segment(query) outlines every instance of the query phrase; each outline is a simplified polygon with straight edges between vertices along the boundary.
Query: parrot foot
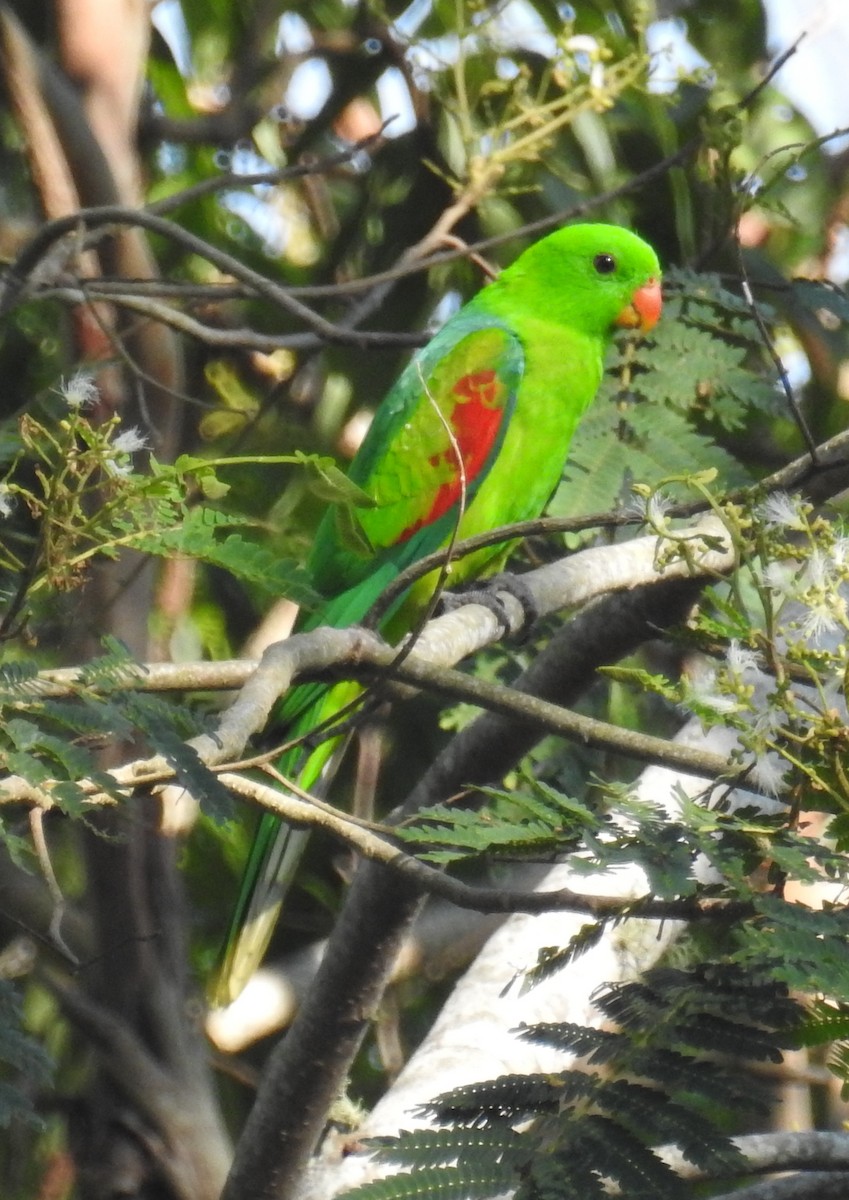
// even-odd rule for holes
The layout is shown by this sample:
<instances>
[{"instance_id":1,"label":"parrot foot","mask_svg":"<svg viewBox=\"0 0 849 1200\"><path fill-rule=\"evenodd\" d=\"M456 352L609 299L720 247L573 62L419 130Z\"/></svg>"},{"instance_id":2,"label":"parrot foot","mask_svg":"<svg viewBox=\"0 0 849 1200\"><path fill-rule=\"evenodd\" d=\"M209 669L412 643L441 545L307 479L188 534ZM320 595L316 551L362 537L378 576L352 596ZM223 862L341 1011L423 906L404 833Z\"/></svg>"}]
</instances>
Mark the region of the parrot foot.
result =
<instances>
[{"instance_id":1,"label":"parrot foot","mask_svg":"<svg viewBox=\"0 0 849 1200\"><path fill-rule=\"evenodd\" d=\"M519 642L526 640L531 628L540 616L539 607L531 588L523 581L522 576L507 572L494 576L486 582L486 586L474 585L465 591L444 593L439 601L441 613L451 612L468 604L480 604L494 614L502 629L503 635L513 637ZM505 593L517 602L522 611L521 623L517 620L513 607L506 603L498 593Z\"/></svg>"}]
</instances>

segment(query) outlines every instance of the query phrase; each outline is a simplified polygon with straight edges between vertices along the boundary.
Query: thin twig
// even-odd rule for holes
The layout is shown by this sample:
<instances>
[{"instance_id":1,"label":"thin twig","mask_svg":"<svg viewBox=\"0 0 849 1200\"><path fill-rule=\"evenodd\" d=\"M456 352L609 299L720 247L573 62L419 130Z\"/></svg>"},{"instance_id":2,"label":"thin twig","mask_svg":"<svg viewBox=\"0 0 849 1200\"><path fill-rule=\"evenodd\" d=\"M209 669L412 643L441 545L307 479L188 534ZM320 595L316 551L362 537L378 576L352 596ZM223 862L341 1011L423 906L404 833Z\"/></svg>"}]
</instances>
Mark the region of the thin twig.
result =
<instances>
[{"instance_id":1,"label":"thin twig","mask_svg":"<svg viewBox=\"0 0 849 1200\"><path fill-rule=\"evenodd\" d=\"M29 822L33 845L42 874L53 902L53 908L48 929L48 937L55 948L70 962L77 965L79 961L68 946L62 935L61 926L66 910L66 901L55 874L45 836L43 823L44 809L36 804L29 812Z\"/></svg>"},{"instance_id":2,"label":"thin twig","mask_svg":"<svg viewBox=\"0 0 849 1200\"><path fill-rule=\"evenodd\" d=\"M82 210L47 223L25 246L7 272L0 302L0 317L8 313L17 302L29 279L52 246L69 235L77 234L81 230L103 229L118 226L140 227L176 242L187 252L200 256L223 272L247 284L257 296L270 302L299 320L321 338L330 342L359 345L387 344L387 335L356 331L328 321L299 300L287 289L248 267L238 259L174 223L147 211L110 205ZM398 344L409 344L409 338L404 335L398 339Z\"/></svg>"},{"instance_id":3,"label":"thin twig","mask_svg":"<svg viewBox=\"0 0 849 1200\"><path fill-rule=\"evenodd\" d=\"M379 130L370 134L335 154L311 161L302 161L290 166L252 173L223 172L147 205L145 211L165 215L186 204L223 190L258 186L271 186L309 176L327 174L337 167L350 164L358 155L371 149L382 140L386 128L394 118L389 118L382 123Z\"/></svg>"},{"instance_id":4,"label":"thin twig","mask_svg":"<svg viewBox=\"0 0 849 1200\"><path fill-rule=\"evenodd\" d=\"M660 920L714 920L737 920L753 912L751 904L708 897L668 901L651 898L627 898L580 893L567 888L545 891L469 885L406 853L391 838L378 836L360 823L324 804L319 812L311 799L309 803L291 801L274 788L243 776L227 773L220 776L220 780L228 789L269 811L275 812L289 823L308 824L329 833L364 857L379 862L404 875L425 891L437 895L461 908L482 913L537 913L553 911L581 912L598 918L611 919L624 916Z\"/></svg>"},{"instance_id":5,"label":"thin twig","mask_svg":"<svg viewBox=\"0 0 849 1200\"><path fill-rule=\"evenodd\" d=\"M788 404L808 450L812 467L816 467L818 463L816 443L795 396L786 368L777 350L752 292L741 243L738 236L736 242L743 297L755 322L764 345L774 365Z\"/></svg>"},{"instance_id":6,"label":"thin twig","mask_svg":"<svg viewBox=\"0 0 849 1200\"><path fill-rule=\"evenodd\" d=\"M773 59L763 77L740 101L740 107L744 109L750 108L761 93L772 81L784 65L796 54L801 43L807 35L807 30L803 30L789 47Z\"/></svg>"},{"instance_id":7,"label":"thin twig","mask_svg":"<svg viewBox=\"0 0 849 1200\"><path fill-rule=\"evenodd\" d=\"M457 509L447 541L443 548L444 552L433 591L424 610L419 617L410 633L399 649L395 660L396 666L400 666L413 650L424 628L435 612L445 588L452 562L459 531L467 506L467 477L463 455L452 426L433 395L423 374L421 363L417 360L416 367L424 394L446 433L457 470L459 482L459 495L457 501Z\"/></svg>"},{"instance_id":8,"label":"thin twig","mask_svg":"<svg viewBox=\"0 0 849 1200\"><path fill-rule=\"evenodd\" d=\"M619 510L566 518L544 517L510 524L457 542L452 551L455 560L491 546L538 536L581 532L591 529L615 529L644 524L644 518L635 513ZM751 504L769 493L803 484L819 471L849 467L849 431L842 431L816 448L814 456L808 453L790 462L752 486L734 489L725 495L723 503L739 505ZM375 628L397 597L421 577L436 569L446 559L443 548L421 558L399 573L374 604L362 623L366 628ZM665 511L666 518L687 519L704 513L711 508L705 499L670 504Z\"/></svg>"}]
</instances>

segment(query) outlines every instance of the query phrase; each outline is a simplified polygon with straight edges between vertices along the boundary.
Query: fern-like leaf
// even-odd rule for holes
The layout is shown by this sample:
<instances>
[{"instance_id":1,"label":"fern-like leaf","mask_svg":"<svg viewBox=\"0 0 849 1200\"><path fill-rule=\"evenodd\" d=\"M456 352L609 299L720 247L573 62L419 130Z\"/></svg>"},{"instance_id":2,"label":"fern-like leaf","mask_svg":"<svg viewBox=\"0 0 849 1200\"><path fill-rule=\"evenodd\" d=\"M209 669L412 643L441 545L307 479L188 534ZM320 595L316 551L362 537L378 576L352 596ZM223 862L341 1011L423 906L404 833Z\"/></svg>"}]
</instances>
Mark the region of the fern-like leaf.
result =
<instances>
[{"instance_id":1,"label":"fern-like leaf","mask_svg":"<svg viewBox=\"0 0 849 1200\"><path fill-rule=\"evenodd\" d=\"M415 1169L426 1167L444 1166L483 1156L500 1157L504 1149L505 1132L503 1126L494 1127L456 1130L451 1128L403 1130L395 1137L369 1139L369 1148L381 1161L402 1163Z\"/></svg>"},{"instance_id":2,"label":"fern-like leaf","mask_svg":"<svg viewBox=\"0 0 849 1200\"><path fill-rule=\"evenodd\" d=\"M572 937L565 947L544 947L539 951L536 964L524 973L521 991L525 992L545 981L577 959L581 955L599 943L605 932L610 927L611 921L587 921Z\"/></svg>"},{"instance_id":3,"label":"fern-like leaf","mask_svg":"<svg viewBox=\"0 0 849 1200\"><path fill-rule=\"evenodd\" d=\"M647 1147L643 1141L619 1122L599 1115L590 1115L580 1122L580 1136L587 1146L602 1175L617 1183L625 1194L637 1200L681 1200L681 1187L676 1175L668 1165ZM563 1165L568 1152L561 1151L557 1157Z\"/></svg>"},{"instance_id":4,"label":"fern-like leaf","mask_svg":"<svg viewBox=\"0 0 849 1200\"><path fill-rule=\"evenodd\" d=\"M231 796L215 775L200 759L192 747L186 744L185 737L188 730L180 727L177 719L186 720L175 707L162 703L156 696L135 694L129 709L138 727L142 729L156 751L164 756L174 770L177 779L198 802L205 813L216 823L225 823L233 819L234 811Z\"/></svg>"},{"instance_id":5,"label":"fern-like leaf","mask_svg":"<svg viewBox=\"0 0 849 1200\"><path fill-rule=\"evenodd\" d=\"M590 1028L564 1023L520 1028L519 1036L570 1052L583 1061L576 1068L537 1076L510 1075L460 1088L438 1097L421 1111L441 1128L404 1134L376 1145L378 1155L423 1177L422 1187L461 1200L456 1190L468 1171L477 1180L479 1164L502 1176L500 1191L515 1190L516 1200L593 1200L610 1194L611 1186L638 1200L685 1200L691 1189L657 1152L670 1143L707 1175L726 1176L745 1167L741 1154L715 1122L751 1104L752 1080L739 1070L742 1059L775 1058L779 1045L793 1041L789 1031L799 1012L782 987L763 974L748 973L736 965L707 963L688 971L663 967L648 972L644 979L610 986L594 998L602 1014L619 1025L618 1030ZM381 1180L378 1191L357 1191L358 1200L389 1200L418 1194L407 1173ZM840 1061L849 1079L848 1054Z\"/></svg>"},{"instance_id":6,"label":"fern-like leaf","mask_svg":"<svg viewBox=\"0 0 849 1200\"><path fill-rule=\"evenodd\" d=\"M513 792L489 788L479 789L480 794L491 797L495 805L471 809L441 804L420 810L414 823L399 828L398 835L402 840L428 847L421 856L432 861L449 862L472 856L538 853L556 853L574 845L582 829L598 830L604 821L588 808L539 781L529 781L527 788Z\"/></svg>"},{"instance_id":7,"label":"fern-like leaf","mask_svg":"<svg viewBox=\"0 0 849 1200\"><path fill-rule=\"evenodd\" d=\"M420 1168L408 1174L397 1174L386 1179L376 1180L340 1194L339 1200L484 1200L507 1191L515 1180L511 1173L505 1172L497 1161L488 1160L471 1167L467 1164L436 1169Z\"/></svg>"},{"instance_id":8,"label":"fern-like leaf","mask_svg":"<svg viewBox=\"0 0 849 1200\"><path fill-rule=\"evenodd\" d=\"M241 533L231 532L221 540L218 535L221 528L235 523L216 509L201 507L190 511L183 522L175 528L141 537L137 541L138 548L152 554L168 557L181 554L224 569L243 581L262 588L267 593L275 597L285 596L306 607L315 607L320 599L310 583L309 575L303 566L294 559L281 557L265 547L246 539ZM244 526L244 519L237 523Z\"/></svg>"},{"instance_id":9,"label":"fern-like leaf","mask_svg":"<svg viewBox=\"0 0 849 1200\"><path fill-rule=\"evenodd\" d=\"M805 1046L816 1046L835 1041L849 1040L849 1006L817 999L810 1005L802 1022L797 1030L799 1044Z\"/></svg>"},{"instance_id":10,"label":"fern-like leaf","mask_svg":"<svg viewBox=\"0 0 849 1200\"><path fill-rule=\"evenodd\" d=\"M535 1113L557 1110L562 1092L562 1078L518 1075L505 1075L491 1081L466 1085L441 1095L422 1108L423 1112L434 1114L440 1119L450 1118L452 1123L475 1126L484 1125L492 1119L522 1120Z\"/></svg>"},{"instance_id":11,"label":"fern-like leaf","mask_svg":"<svg viewBox=\"0 0 849 1200\"><path fill-rule=\"evenodd\" d=\"M44 1084L51 1075L52 1065L42 1047L24 1031L22 1008L18 994L10 981L0 978L0 1062L6 1069L5 1074L13 1072L22 1079L21 1085L8 1078L0 1082L0 1127L6 1128L13 1119L23 1119L30 1123L38 1123L39 1119L34 1111L31 1098L33 1085Z\"/></svg>"}]
</instances>

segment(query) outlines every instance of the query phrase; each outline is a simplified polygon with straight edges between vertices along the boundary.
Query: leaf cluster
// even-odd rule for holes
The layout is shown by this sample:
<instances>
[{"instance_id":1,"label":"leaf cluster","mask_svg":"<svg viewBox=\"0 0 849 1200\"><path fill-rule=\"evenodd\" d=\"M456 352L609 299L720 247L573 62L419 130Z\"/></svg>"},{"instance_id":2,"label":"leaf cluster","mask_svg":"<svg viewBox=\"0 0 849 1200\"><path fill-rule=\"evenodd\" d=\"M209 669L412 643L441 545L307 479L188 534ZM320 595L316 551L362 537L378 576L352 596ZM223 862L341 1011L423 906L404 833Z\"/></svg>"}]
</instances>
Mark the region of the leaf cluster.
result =
<instances>
[{"instance_id":1,"label":"leaf cluster","mask_svg":"<svg viewBox=\"0 0 849 1200\"><path fill-rule=\"evenodd\" d=\"M161 754L173 769L178 779L215 819L231 817L230 797L186 742L205 728L203 717L188 705L175 705L158 696L133 689L142 671L122 644L111 638L105 640L105 653L85 664L67 699L43 694L34 665L14 663L0 667L0 765L5 773L19 777L43 795L44 801L72 816L83 816L87 800L99 792L119 803L126 795L113 777L98 765L98 752L105 744L144 747L150 754ZM20 865L29 865L22 840L12 833L0 834Z\"/></svg>"},{"instance_id":2,"label":"leaf cluster","mask_svg":"<svg viewBox=\"0 0 849 1200\"><path fill-rule=\"evenodd\" d=\"M843 845L812 838L807 824L782 805L764 806L764 800L715 786L695 796L679 785L673 800L637 798L623 786L601 793L594 804L568 797L538 780L526 780L512 792L485 789L489 802L478 811L442 805L423 811L416 823L399 831L405 842L417 844L423 857L445 864L469 858L498 860L534 857L547 861L566 859L572 875L572 887L580 891L581 877L605 878L614 869L638 867L645 880L645 895L675 902L697 897L725 899L750 906L750 916L725 930L720 907L712 933L726 944L727 960L758 976L782 982L799 994L825 992L835 1004L849 1003L849 976L845 969L845 945L849 924L845 909L836 903L812 908L795 900L795 891L828 882L845 888L849 875ZM525 976L525 987L533 986L569 965L599 941L612 924L630 920L625 901L620 914L586 922L565 945L546 948Z\"/></svg>"},{"instance_id":3,"label":"leaf cluster","mask_svg":"<svg viewBox=\"0 0 849 1200\"><path fill-rule=\"evenodd\" d=\"M657 967L641 980L608 987L594 997L604 1029L559 1023L520 1027L519 1036L573 1057L575 1066L541 1075L509 1076L461 1087L432 1101L422 1113L437 1126L366 1143L378 1162L399 1172L346 1193L346 1200L413 1200L416 1196L451 1200L510 1192L522 1200L567 1200L608 1195L612 1184L634 1197L676 1199L690 1192L660 1152L662 1147L677 1146L684 1158L708 1176L721 1177L742 1172L745 1163L722 1126L743 1109L754 1110L764 1103L741 1070L741 1062L780 1062L781 1047L791 1045L801 1013L782 985L736 966L709 962L688 971Z\"/></svg>"},{"instance_id":4,"label":"leaf cluster","mask_svg":"<svg viewBox=\"0 0 849 1200\"><path fill-rule=\"evenodd\" d=\"M135 468L133 455L146 448L136 431L121 431L118 417L98 423L78 406L56 420L27 413L19 419L17 447L0 490L0 506L6 518L0 545L0 572L12 612L26 611L35 597L80 587L95 560L114 558L129 550L167 559L181 555L224 570L266 596L284 596L310 607L318 598L298 560L280 555L245 533L258 525L250 516L220 507L230 488L217 472L245 459L215 459L182 454L172 466L149 457L146 470ZM298 467L315 494L351 507L361 502L359 494L327 457L301 453L251 459L255 463L279 462ZM2 627L8 636L9 616Z\"/></svg>"},{"instance_id":5,"label":"leaf cluster","mask_svg":"<svg viewBox=\"0 0 849 1200\"><path fill-rule=\"evenodd\" d=\"M576 849L582 835L588 836L599 831L604 825L604 819L587 806L538 780L528 779L527 786L508 792L493 788L481 788L477 794L479 801L486 796L492 803L467 806L440 804L422 809L414 820L398 828L397 837L413 846L421 857L435 863L447 864L469 858L545 856Z\"/></svg>"},{"instance_id":6,"label":"leaf cluster","mask_svg":"<svg viewBox=\"0 0 849 1200\"><path fill-rule=\"evenodd\" d=\"M549 511L556 515L573 516L628 506L630 486L635 482L655 487L660 481L713 469L726 489L752 482L752 470L729 435L740 433L759 416L775 413L779 400L774 371L756 321L743 299L725 286L717 275L676 269L665 275L665 316L649 340L637 343L621 338L611 352L606 376L597 398L578 428L562 485ZM666 492L673 499L685 498L686 488L680 483L667 483ZM771 315L768 306L760 312L767 322Z\"/></svg>"},{"instance_id":7,"label":"leaf cluster","mask_svg":"<svg viewBox=\"0 0 849 1200\"><path fill-rule=\"evenodd\" d=\"M37 1041L22 1029L22 1006L20 997L13 983L8 979L0 978L0 1128L7 1129L12 1121L25 1121L35 1125L41 1123L34 1109L35 1089L48 1083L52 1074L52 1065L45 1051Z\"/></svg>"}]
</instances>

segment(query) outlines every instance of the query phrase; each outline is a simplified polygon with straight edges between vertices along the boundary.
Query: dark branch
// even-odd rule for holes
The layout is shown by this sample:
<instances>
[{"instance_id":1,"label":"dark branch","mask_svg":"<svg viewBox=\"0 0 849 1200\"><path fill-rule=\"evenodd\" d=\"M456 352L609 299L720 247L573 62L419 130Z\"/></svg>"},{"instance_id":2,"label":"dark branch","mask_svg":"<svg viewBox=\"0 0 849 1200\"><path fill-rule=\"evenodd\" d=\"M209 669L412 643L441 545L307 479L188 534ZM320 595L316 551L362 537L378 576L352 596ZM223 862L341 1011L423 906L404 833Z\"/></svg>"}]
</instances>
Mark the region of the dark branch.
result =
<instances>
[{"instance_id":1,"label":"dark branch","mask_svg":"<svg viewBox=\"0 0 849 1200\"><path fill-rule=\"evenodd\" d=\"M222 1200L239 1200L247 1194L262 1200L294 1194L323 1128L329 1106L336 1097L379 1004L399 945L420 905L421 889L383 867L367 862L359 867L316 979L288 1034L272 1053L253 1108L243 1132ZM555 651L542 655L520 681L521 686L541 690L554 702L572 703L589 684L597 667L632 652L639 644L682 617L692 603L698 584L677 582L601 602L591 615L580 615L556 641ZM424 776L395 816L399 819L415 814L422 806L448 798L459 786L489 782L520 756L535 736L510 718L486 716L461 733Z\"/></svg>"}]
</instances>

